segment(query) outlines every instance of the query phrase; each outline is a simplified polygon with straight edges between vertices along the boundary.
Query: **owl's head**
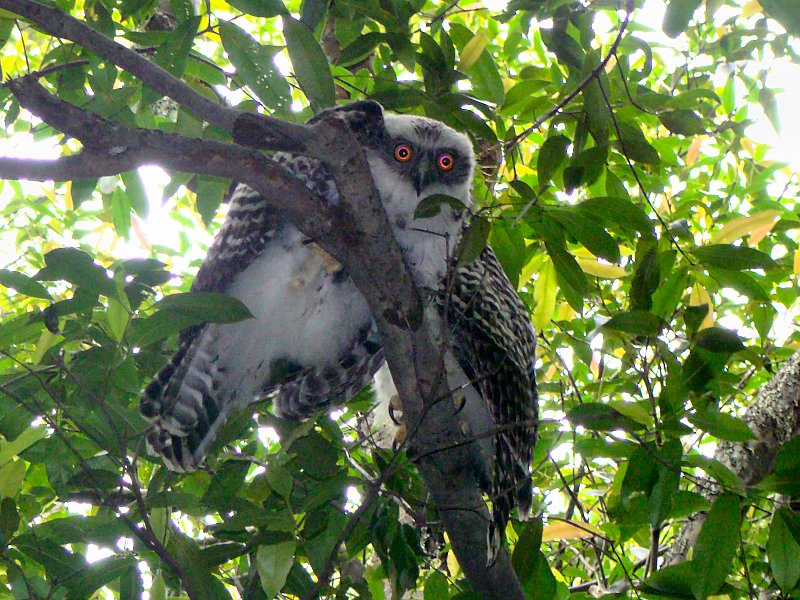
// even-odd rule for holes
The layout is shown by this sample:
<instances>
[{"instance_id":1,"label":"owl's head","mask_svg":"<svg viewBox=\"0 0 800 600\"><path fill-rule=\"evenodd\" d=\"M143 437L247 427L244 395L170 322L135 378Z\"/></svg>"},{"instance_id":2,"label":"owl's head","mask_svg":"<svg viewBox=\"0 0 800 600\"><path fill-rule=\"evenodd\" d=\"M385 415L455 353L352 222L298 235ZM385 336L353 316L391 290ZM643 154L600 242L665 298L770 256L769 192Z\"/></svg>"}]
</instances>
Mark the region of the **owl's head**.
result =
<instances>
[{"instance_id":1,"label":"owl's head","mask_svg":"<svg viewBox=\"0 0 800 600\"><path fill-rule=\"evenodd\" d=\"M436 288L442 282L451 263L452 253L458 249L467 213L443 202L437 214L421 216L417 211L421 200L433 195L442 194L459 199L470 211L474 207L471 198L472 178L475 161L471 142L467 136L436 120L417 116L385 113L379 103L371 101L362 101L332 109L342 115L364 149L372 177L404 257L418 284L428 288Z\"/></svg>"},{"instance_id":2,"label":"owl's head","mask_svg":"<svg viewBox=\"0 0 800 600\"><path fill-rule=\"evenodd\" d=\"M356 136L368 152L373 175L380 173L383 177L376 177L376 184L383 194L401 191L396 189L387 189L386 176L398 184L402 183L417 200L436 194L444 194L457 198L470 208L472 179L475 162L473 148L469 137L436 120L419 116L385 113L379 103L367 100L331 109L343 114Z\"/></svg>"}]
</instances>

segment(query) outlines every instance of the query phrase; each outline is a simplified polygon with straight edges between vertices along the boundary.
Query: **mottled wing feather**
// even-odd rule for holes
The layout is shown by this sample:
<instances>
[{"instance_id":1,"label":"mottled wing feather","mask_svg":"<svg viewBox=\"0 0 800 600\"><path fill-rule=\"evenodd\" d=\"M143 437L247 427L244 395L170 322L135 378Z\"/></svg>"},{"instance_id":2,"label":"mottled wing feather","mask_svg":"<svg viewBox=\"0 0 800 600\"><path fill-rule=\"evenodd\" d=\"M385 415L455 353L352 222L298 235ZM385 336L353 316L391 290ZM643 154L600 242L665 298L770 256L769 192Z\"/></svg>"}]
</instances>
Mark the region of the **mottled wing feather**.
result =
<instances>
[{"instance_id":1,"label":"mottled wing feather","mask_svg":"<svg viewBox=\"0 0 800 600\"><path fill-rule=\"evenodd\" d=\"M478 259L467 265L458 268L449 291L442 294L441 299L455 343L455 349L458 360L480 390L494 419L497 432L494 438L495 457L494 476L487 492L492 500L493 521L489 529L490 561L494 559L501 545L509 513L515 506L522 518L527 518L532 500L532 487L530 481L530 465L537 435L538 399L534 369L536 340L526 309L504 272L492 250L487 246Z\"/></svg>"},{"instance_id":2,"label":"mottled wing feather","mask_svg":"<svg viewBox=\"0 0 800 600\"><path fill-rule=\"evenodd\" d=\"M210 349L213 345L214 325L206 324L189 328L181 333L178 350L147 387L140 401L140 412L152 422L147 437L150 450L162 456L171 469L181 471L194 470L204 457L218 430L236 404L236 399L219 393L219 380L224 374L216 368L217 358ZM236 277L254 261L287 222L269 206L262 196L244 185L238 185L232 196L226 220L214 240L191 288L195 292L225 292ZM278 389L276 403L278 412L292 418L304 418L329 406L340 404L366 385L384 359L373 328L354 341L351 349L340 358L334 368L302 370L261 390L262 397ZM272 157L310 189L332 203L338 202L337 191L325 168L313 160L276 152Z\"/></svg>"},{"instance_id":3,"label":"mottled wing feather","mask_svg":"<svg viewBox=\"0 0 800 600\"><path fill-rule=\"evenodd\" d=\"M359 334L350 350L338 360L336 365L325 368L316 368L305 371L298 377L281 385L274 402L275 413L283 418L298 419L306 418L322 410L342 405L359 391L371 383L373 377L385 360L374 323Z\"/></svg>"}]
</instances>

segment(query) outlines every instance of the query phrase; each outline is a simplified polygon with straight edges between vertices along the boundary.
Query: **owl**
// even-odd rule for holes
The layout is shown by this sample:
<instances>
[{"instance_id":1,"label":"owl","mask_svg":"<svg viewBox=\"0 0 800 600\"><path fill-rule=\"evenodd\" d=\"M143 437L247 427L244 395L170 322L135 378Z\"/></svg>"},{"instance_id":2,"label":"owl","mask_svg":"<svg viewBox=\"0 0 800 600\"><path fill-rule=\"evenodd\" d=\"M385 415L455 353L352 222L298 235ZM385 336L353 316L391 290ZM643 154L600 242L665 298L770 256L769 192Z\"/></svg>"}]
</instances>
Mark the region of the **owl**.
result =
<instances>
[{"instance_id":1,"label":"owl","mask_svg":"<svg viewBox=\"0 0 800 600\"><path fill-rule=\"evenodd\" d=\"M277 416L300 420L342 404L371 382L384 360L381 343L366 301L337 261L306 237L254 190L239 184L231 198L228 214L199 270L191 290L225 292L246 304L254 318L231 324L208 323L183 331L176 354L148 385L140 401L141 414L150 421L147 437L148 447L174 471L192 471L202 463L219 429L233 410L271 395ZM537 434L537 392L534 368L536 339L526 310L488 244L474 261L459 264L457 250L473 205L471 191L475 159L469 138L436 120L385 113L379 103L363 101L337 108L362 146L382 204L415 282L442 317L446 378L455 398L463 428L470 440L477 478L492 504L492 519L487 529L490 557L496 555L512 508L525 518L531 507L530 463ZM276 152L270 157L322 199L334 205L341 200L326 165L306 157ZM439 193L461 201L440 204L437 215L422 217L415 211L421 201Z\"/></svg>"}]
</instances>

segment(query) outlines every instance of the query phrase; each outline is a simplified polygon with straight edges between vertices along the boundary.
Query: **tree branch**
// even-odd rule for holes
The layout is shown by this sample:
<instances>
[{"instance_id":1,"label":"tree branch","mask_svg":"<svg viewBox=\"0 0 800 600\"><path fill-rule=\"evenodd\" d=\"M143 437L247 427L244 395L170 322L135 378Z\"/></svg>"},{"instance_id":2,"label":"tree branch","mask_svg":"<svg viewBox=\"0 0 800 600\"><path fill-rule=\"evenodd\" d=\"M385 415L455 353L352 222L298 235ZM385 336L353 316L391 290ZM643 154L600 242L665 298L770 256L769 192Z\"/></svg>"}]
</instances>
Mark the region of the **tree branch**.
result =
<instances>
[{"instance_id":1,"label":"tree branch","mask_svg":"<svg viewBox=\"0 0 800 600\"><path fill-rule=\"evenodd\" d=\"M739 477L746 486L754 486L771 472L776 454L781 446L800 433L800 351L785 362L771 380L761 387L752 403L745 412L743 418L758 439L749 442L739 443L720 441L714 457ZM705 513L698 513L689 518L663 560L666 566L685 561L689 550L694 546L705 519ZM709 486L702 494L712 500L719 492L719 486Z\"/></svg>"}]
</instances>

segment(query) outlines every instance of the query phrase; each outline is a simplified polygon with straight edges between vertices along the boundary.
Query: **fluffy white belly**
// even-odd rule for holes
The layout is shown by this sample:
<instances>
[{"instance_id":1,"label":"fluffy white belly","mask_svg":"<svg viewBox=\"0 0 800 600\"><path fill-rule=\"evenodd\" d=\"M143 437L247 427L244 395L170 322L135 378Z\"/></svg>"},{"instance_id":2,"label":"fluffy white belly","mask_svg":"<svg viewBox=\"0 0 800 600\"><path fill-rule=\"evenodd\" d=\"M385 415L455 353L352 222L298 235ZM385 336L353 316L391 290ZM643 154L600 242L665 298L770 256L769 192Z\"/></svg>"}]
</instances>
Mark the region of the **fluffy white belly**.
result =
<instances>
[{"instance_id":1,"label":"fluffy white belly","mask_svg":"<svg viewBox=\"0 0 800 600\"><path fill-rule=\"evenodd\" d=\"M271 373L271 366L278 360L284 360L301 367L332 364L349 349L359 330L371 323L371 316L364 298L348 278L339 273L339 264L315 244L303 244L304 235L288 224L276 236L261 255L236 278L228 290L229 294L241 300L250 310L255 318L232 324L217 325L214 337L218 356L228 358L219 366L228 373L226 387L242 393L256 393L266 385L274 384L275 373Z\"/></svg>"}]
</instances>

